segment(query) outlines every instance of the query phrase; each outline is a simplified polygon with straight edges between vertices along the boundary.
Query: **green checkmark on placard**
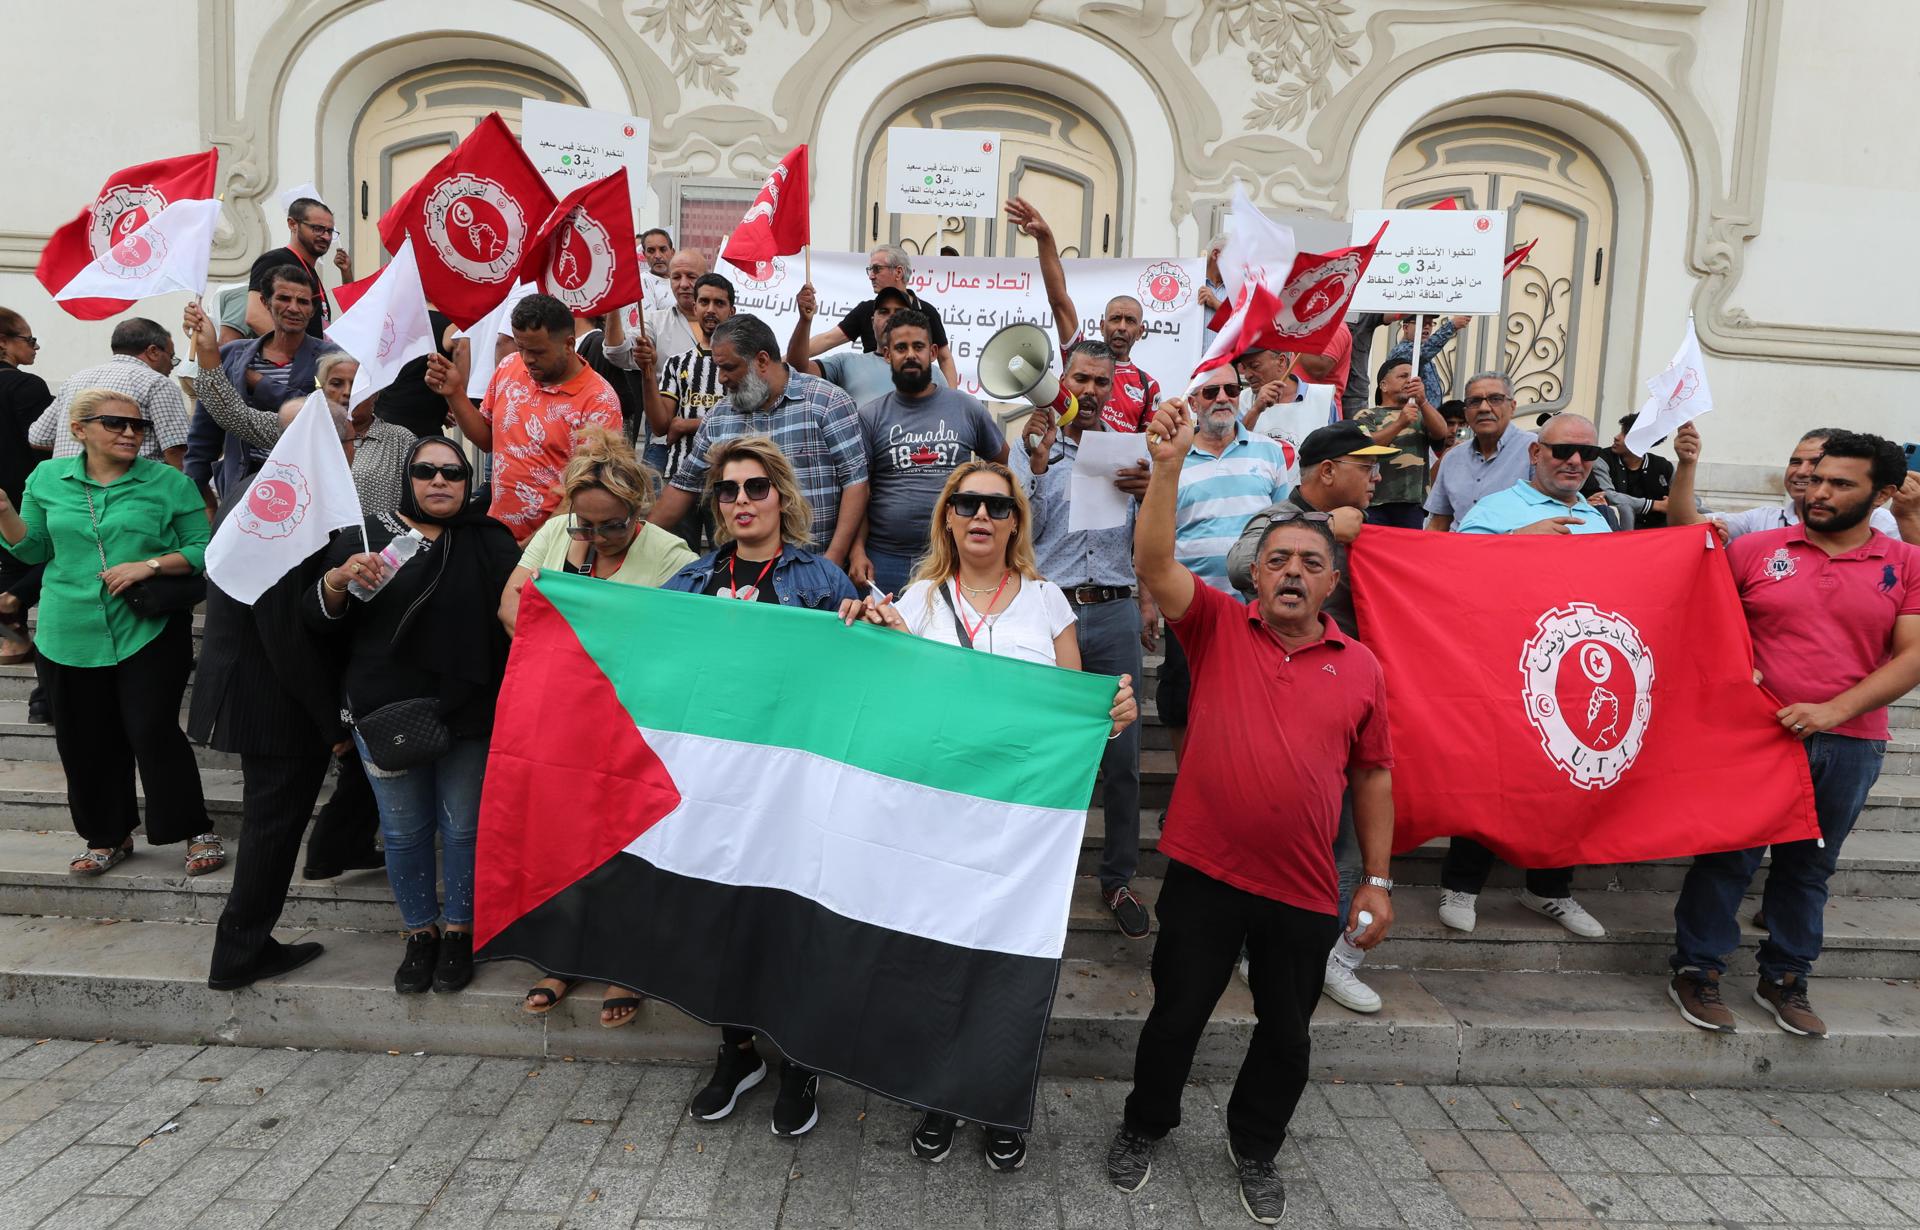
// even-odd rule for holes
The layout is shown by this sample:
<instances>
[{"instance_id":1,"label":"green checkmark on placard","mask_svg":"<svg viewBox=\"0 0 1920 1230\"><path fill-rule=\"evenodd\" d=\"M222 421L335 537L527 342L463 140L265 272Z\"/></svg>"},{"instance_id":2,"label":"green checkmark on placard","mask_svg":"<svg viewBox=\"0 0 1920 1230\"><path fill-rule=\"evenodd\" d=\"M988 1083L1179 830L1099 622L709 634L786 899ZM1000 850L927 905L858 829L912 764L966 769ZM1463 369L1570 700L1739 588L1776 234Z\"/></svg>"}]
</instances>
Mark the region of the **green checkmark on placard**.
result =
<instances>
[{"instance_id":1,"label":"green checkmark on placard","mask_svg":"<svg viewBox=\"0 0 1920 1230\"><path fill-rule=\"evenodd\" d=\"M1410 273L1411 269L1410 263L1405 262L1401 262L1398 266L1398 272L1402 274Z\"/></svg>"}]
</instances>

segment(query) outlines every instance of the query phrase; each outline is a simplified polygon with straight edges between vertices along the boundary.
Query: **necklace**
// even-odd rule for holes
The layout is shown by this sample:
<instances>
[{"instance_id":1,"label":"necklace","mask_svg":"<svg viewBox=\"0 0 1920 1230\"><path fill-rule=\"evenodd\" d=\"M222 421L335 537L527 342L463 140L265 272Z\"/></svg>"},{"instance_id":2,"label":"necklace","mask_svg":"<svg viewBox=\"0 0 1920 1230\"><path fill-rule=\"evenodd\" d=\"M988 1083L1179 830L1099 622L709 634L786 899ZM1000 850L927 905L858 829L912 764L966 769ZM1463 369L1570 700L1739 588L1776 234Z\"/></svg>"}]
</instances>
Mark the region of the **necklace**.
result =
<instances>
[{"instance_id":1,"label":"necklace","mask_svg":"<svg viewBox=\"0 0 1920 1230\"><path fill-rule=\"evenodd\" d=\"M963 589L970 593L978 594L985 593L993 593L997 595L1006 584L1007 574L1004 574L997 586L989 587L972 587L961 582L956 573L956 583Z\"/></svg>"},{"instance_id":2,"label":"necklace","mask_svg":"<svg viewBox=\"0 0 1920 1230\"><path fill-rule=\"evenodd\" d=\"M962 615L962 622L967 634L968 641L972 642L995 618L992 608L999 599L1012 575L1011 569L1004 572L999 584L992 592L992 596L988 601L986 611L982 612L977 624L967 620ZM960 586L956 575L955 582L957 588L972 588Z\"/></svg>"}]
</instances>

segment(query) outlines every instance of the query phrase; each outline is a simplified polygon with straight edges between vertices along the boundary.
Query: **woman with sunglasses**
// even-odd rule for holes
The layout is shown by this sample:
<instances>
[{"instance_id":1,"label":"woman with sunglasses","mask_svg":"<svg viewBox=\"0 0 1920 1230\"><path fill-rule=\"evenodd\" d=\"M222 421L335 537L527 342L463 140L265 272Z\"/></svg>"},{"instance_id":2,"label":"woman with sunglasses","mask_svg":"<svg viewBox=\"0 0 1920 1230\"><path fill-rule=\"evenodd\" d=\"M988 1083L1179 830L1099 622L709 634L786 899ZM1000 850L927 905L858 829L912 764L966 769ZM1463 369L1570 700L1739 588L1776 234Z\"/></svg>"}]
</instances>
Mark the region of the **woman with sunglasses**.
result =
<instances>
[{"instance_id":1,"label":"woman with sunglasses","mask_svg":"<svg viewBox=\"0 0 1920 1230\"><path fill-rule=\"evenodd\" d=\"M856 589L839 566L807 549L811 536L811 512L790 462L769 436L734 436L712 446L704 487L713 512L716 550L684 568L663 586L671 590L820 610L859 609ZM689 1116L709 1123L729 1117L741 1096L766 1078L768 1068L756 1050L752 1030L725 1026L714 1072L689 1103ZM771 1128L775 1135L799 1136L817 1123L817 1074L787 1061L771 1114Z\"/></svg>"},{"instance_id":2,"label":"woman with sunglasses","mask_svg":"<svg viewBox=\"0 0 1920 1230\"><path fill-rule=\"evenodd\" d=\"M372 515L359 527L338 532L324 555L326 569L302 611L316 627L344 629L350 640L344 679L344 706L357 722L354 735L379 808L388 875L407 933L405 956L394 977L396 992L459 991L471 980L475 840L485 763L509 641L495 614L502 589L520 554L510 531L487 515L485 500L475 500L472 468L454 441L438 436L418 440L410 451L398 513ZM380 710L425 700L412 724L430 738L443 725L451 745L437 758L405 767L381 768L392 752L379 738ZM420 541L413 554L392 570L380 554L389 544L411 533ZM350 595L349 586L377 587L365 602ZM442 846L436 870L435 837ZM379 747L369 751L369 729ZM444 904L435 889L444 880Z\"/></svg>"},{"instance_id":3,"label":"woman with sunglasses","mask_svg":"<svg viewBox=\"0 0 1920 1230\"><path fill-rule=\"evenodd\" d=\"M135 765L145 786L147 840L154 846L189 840L186 872L199 875L222 866L225 854L208 821L198 769L178 715L193 656L190 612L144 616L128 602L129 590L158 576L187 576L202 571L210 532L203 497L180 471L138 454L150 421L125 394L89 388L70 400L70 429L83 448L79 456L42 463L28 476L19 510L0 492L0 545L25 564L44 563L39 650L49 665L46 680L74 825L88 848L69 865L75 875L99 875L130 854L133 830L142 822L135 791Z\"/></svg>"},{"instance_id":4,"label":"woman with sunglasses","mask_svg":"<svg viewBox=\"0 0 1920 1230\"><path fill-rule=\"evenodd\" d=\"M870 597L860 608L865 619L928 638L1040 664L1079 670L1080 658L1072 609L1061 590L1040 576L1034 561L1030 511L1022 486L1005 466L975 459L954 469L937 502L927 553L898 604ZM950 1153L958 1119L928 1109L911 1137L911 1153L927 1162L940 1162ZM985 1133L984 1156L989 1167L998 1171L1018 1170L1026 1160L1025 1133L990 1126ZM1115 737L1138 717L1130 676L1120 678L1110 714Z\"/></svg>"},{"instance_id":5,"label":"woman with sunglasses","mask_svg":"<svg viewBox=\"0 0 1920 1230\"><path fill-rule=\"evenodd\" d=\"M598 426L587 426L562 477L563 508L531 537L500 598L499 617L510 636L515 630L523 586L547 568L629 585L658 587L697 557L675 533L645 523L657 489L657 477L642 465L625 439ZM632 989L608 985L600 1006L600 1024L613 1029L635 1020L641 999ZM523 1010L534 1015L545 1015L574 987L572 980L550 976L538 981L526 994Z\"/></svg>"}]
</instances>

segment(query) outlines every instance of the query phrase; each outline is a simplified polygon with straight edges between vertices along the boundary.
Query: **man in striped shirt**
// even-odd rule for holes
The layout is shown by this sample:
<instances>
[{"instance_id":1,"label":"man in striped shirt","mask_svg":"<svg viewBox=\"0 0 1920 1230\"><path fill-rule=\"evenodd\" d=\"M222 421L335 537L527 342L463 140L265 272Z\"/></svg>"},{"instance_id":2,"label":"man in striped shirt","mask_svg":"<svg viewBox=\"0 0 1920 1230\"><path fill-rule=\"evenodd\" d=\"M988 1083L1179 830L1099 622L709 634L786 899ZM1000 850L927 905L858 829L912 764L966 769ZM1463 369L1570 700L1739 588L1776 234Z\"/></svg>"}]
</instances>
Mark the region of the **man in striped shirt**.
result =
<instances>
[{"instance_id":1,"label":"man in striped shirt","mask_svg":"<svg viewBox=\"0 0 1920 1230\"><path fill-rule=\"evenodd\" d=\"M1249 518L1286 499L1298 476L1279 441L1248 430L1239 418L1240 383L1222 368L1190 396L1197 422L1194 441L1180 476L1176 512L1176 560L1207 585L1239 598L1228 577L1227 556ZM1190 682L1185 656L1175 635L1169 635L1157 695L1160 718L1170 731L1177 757L1183 750Z\"/></svg>"}]
</instances>

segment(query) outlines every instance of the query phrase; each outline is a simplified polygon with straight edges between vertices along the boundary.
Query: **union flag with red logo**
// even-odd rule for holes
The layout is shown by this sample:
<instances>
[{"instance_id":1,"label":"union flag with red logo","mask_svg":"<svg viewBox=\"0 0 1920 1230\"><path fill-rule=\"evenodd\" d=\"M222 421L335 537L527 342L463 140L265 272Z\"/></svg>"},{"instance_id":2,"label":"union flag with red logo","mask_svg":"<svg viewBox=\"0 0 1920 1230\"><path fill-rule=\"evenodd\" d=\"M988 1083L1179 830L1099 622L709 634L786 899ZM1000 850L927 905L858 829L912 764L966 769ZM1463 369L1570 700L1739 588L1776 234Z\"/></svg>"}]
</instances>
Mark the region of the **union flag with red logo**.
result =
<instances>
[{"instance_id":1,"label":"union flag with red logo","mask_svg":"<svg viewBox=\"0 0 1920 1230\"><path fill-rule=\"evenodd\" d=\"M529 243L520 278L537 284L543 292L561 300L575 316L594 316L641 300L640 256L628 239L633 215L626 167L621 167L608 177L580 186L554 208Z\"/></svg>"},{"instance_id":2,"label":"union flag with red logo","mask_svg":"<svg viewBox=\"0 0 1920 1230\"><path fill-rule=\"evenodd\" d=\"M91 264L131 238L172 203L214 199L218 154L215 148L202 153L161 159L119 170L109 176L93 202L51 236L36 267L36 277L51 295L59 295ZM99 297L62 299L59 306L75 317L87 320L105 319L130 309L137 300Z\"/></svg>"},{"instance_id":3,"label":"union flag with red logo","mask_svg":"<svg viewBox=\"0 0 1920 1230\"><path fill-rule=\"evenodd\" d=\"M1349 303L1357 289L1388 223L1383 222L1368 243L1323 253L1299 253L1286 280L1277 291L1278 311L1274 319L1274 329L1286 343L1284 348L1297 353L1317 354L1323 352L1332 342L1335 331L1343 327Z\"/></svg>"},{"instance_id":4,"label":"union flag with red logo","mask_svg":"<svg viewBox=\"0 0 1920 1230\"><path fill-rule=\"evenodd\" d=\"M1545 868L1681 857L1819 837L1806 755L1774 717L1781 704L1753 681L1753 647L1725 555L1703 527L1572 537L1551 535L1483 536L1366 527L1349 550L1349 572L1361 635L1385 669L1394 750L1395 850L1406 851L1439 836L1471 836L1516 866Z\"/></svg>"}]
</instances>

